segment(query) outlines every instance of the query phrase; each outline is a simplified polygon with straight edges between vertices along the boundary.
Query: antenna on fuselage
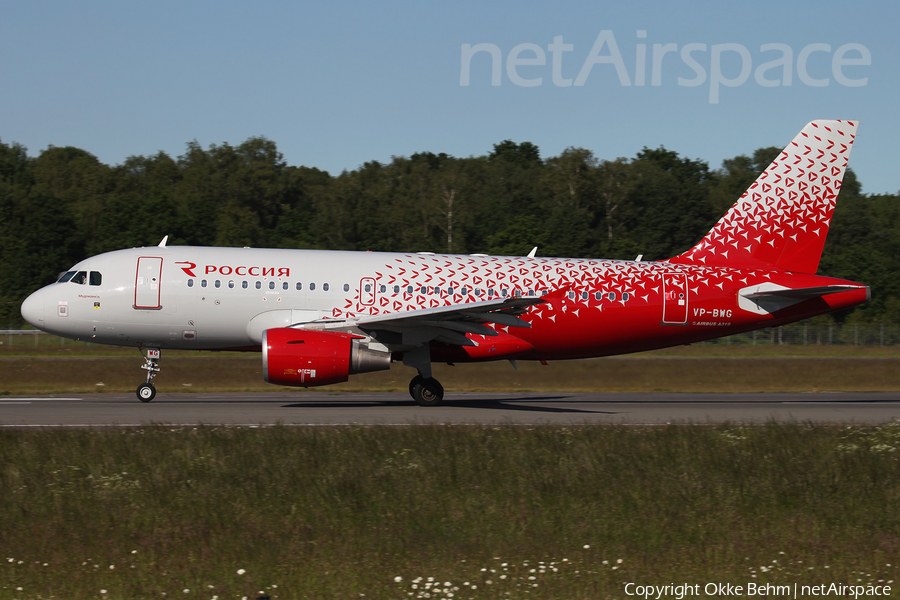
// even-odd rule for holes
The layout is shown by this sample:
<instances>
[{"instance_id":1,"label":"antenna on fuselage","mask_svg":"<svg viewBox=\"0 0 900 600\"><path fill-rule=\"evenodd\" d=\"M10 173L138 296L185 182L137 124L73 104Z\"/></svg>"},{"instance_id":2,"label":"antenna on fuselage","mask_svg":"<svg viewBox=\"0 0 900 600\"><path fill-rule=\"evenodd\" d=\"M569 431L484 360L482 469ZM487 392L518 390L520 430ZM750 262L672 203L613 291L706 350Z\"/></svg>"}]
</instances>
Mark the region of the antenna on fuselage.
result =
<instances>
[{"instance_id":1,"label":"antenna on fuselage","mask_svg":"<svg viewBox=\"0 0 900 600\"><path fill-rule=\"evenodd\" d=\"M535 258L536 253L538 249L538 248L536 245L529 253L527 256L529 258Z\"/></svg>"},{"instance_id":2,"label":"antenna on fuselage","mask_svg":"<svg viewBox=\"0 0 900 600\"><path fill-rule=\"evenodd\" d=\"M158 245L158 247L166 247L167 239L168 239L168 235L166 235L161 241Z\"/></svg>"}]
</instances>

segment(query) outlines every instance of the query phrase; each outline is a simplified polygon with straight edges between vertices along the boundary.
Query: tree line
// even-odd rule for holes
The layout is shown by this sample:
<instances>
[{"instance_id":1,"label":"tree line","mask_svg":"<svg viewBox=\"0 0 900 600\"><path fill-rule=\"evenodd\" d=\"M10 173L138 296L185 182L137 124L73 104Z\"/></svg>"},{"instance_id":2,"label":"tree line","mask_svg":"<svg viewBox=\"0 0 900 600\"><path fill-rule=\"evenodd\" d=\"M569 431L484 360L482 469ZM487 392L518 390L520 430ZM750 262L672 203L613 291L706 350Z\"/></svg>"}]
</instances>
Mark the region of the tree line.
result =
<instances>
[{"instance_id":1,"label":"tree line","mask_svg":"<svg viewBox=\"0 0 900 600\"><path fill-rule=\"evenodd\" d=\"M273 141L254 136L237 146L188 144L183 155L132 156L119 165L108 166L89 153L74 147L50 147L32 158L22 145L0 143L0 327L20 325L19 302L83 258L110 250L156 244L167 234L169 244L525 255L536 245L541 256L665 259L694 246L777 155L782 148L770 147L724 161L719 170L664 148L642 150L633 159L599 160L586 148L568 148L558 156L543 159L534 143L502 141L484 156L461 158L428 152L393 158L387 165L374 161L335 176L315 168L287 165ZM873 287L873 301L835 318L841 321L900 323L900 214L896 195L864 195L852 169L847 171L818 272L865 283Z\"/></svg>"}]
</instances>

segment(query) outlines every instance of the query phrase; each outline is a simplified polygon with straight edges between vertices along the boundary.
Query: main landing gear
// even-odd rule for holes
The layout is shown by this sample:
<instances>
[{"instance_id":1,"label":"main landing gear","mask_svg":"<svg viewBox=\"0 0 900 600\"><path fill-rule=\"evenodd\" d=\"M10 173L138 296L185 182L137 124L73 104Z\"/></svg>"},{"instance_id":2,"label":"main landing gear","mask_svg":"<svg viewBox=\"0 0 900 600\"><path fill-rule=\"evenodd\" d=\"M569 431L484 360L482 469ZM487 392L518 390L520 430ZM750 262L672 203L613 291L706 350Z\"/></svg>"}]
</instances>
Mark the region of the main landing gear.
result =
<instances>
[{"instance_id":1,"label":"main landing gear","mask_svg":"<svg viewBox=\"0 0 900 600\"><path fill-rule=\"evenodd\" d=\"M136 390L137 398L142 402L149 402L153 400L156 394L156 390L152 382L153 378L159 373L160 350L156 348L150 348L146 349L145 364L140 367L147 371L147 381L138 386Z\"/></svg>"},{"instance_id":2,"label":"main landing gear","mask_svg":"<svg viewBox=\"0 0 900 600\"><path fill-rule=\"evenodd\" d=\"M440 383L435 379L431 377L426 378L418 375L411 380L409 387L409 392L413 399L421 406L439 406L442 402L444 390Z\"/></svg>"}]
</instances>

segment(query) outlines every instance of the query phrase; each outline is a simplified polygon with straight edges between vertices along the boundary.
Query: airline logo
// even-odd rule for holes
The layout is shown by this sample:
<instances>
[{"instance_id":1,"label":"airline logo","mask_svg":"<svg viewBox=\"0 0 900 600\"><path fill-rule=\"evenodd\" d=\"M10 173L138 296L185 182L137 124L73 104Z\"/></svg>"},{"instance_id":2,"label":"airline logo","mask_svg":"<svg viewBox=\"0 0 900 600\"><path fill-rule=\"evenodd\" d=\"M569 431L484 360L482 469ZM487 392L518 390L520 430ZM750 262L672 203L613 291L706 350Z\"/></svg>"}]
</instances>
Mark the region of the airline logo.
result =
<instances>
[{"instance_id":1,"label":"airline logo","mask_svg":"<svg viewBox=\"0 0 900 600\"><path fill-rule=\"evenodd\" d=\"M205 275L217 273L224 276L233 275L240 276L263 277L290 277L290 267L284 267L249 266L241 265L235 267L228 265L206 265L202 268ZM197 277L194 269L198 269L196 263L186 261L176 262L179 265L185 265L180 267L184 273L191 277Z\"/></svg>"}]
</instances>

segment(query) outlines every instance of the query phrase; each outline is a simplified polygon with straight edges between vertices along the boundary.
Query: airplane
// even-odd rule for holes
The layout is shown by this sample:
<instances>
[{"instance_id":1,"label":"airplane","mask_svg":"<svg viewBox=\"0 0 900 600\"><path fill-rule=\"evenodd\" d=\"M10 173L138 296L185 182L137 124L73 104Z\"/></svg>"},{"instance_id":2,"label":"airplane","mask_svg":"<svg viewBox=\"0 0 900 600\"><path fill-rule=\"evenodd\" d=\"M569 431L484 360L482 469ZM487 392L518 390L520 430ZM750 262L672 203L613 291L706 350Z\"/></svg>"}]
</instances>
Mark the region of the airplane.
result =
<instances>
[{"instance_id":1,"label":"airplane","mask_svg":"<svg viewBox=\"0 0 900 600\"><path fill-rule=\"evenodd\" d=\"M141 351L147 376L135 392L143 403L153 400L162 349L261 351L264 381L283 386L315 387L347 381L350 375L389 369L395 361L417 370L409 385L410 396L421 406L440 406L445 390L432 375L431 362L546 361L617 355L685 344L793 322L860 304L870 299L870 288L856 282L815 275L857 128L857 122L821 120L809 122L700 242L680 255L659 261L558 258L498 256L176 246L167 246L167 235L159 245L108 252L79 262L52 284L33 292L20 307L24 319L36 328L63 337L95 343L137 347Z\"/></svg>"}]
</instances>

